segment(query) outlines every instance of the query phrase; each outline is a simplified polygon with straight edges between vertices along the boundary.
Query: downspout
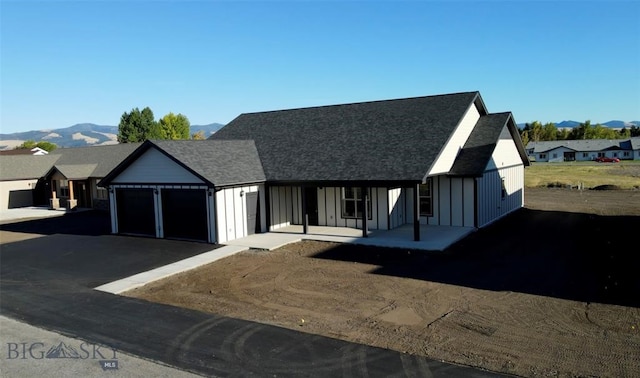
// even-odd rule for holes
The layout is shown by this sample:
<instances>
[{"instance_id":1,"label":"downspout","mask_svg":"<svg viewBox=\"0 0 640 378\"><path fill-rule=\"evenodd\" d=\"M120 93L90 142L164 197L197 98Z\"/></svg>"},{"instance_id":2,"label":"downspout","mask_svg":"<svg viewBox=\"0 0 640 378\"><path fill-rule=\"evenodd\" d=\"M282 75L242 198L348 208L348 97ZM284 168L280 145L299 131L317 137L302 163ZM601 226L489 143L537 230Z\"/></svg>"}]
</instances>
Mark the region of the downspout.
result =
<instances>
[{"instance_id":1,"label":"downspout","mask_svg":"<svg viewBox=\"0 0 640 378\"><path fill-rule=\"evenodd\" d=\"M414 207L414 241L420 241L420 221L419 198L419 184L415 184L413 188L414 195L413 196L414 203L413 209Z\"/></svg>"},{"instance_id":2,"label":"downspout","mask_svg":"<svg viewBox=\"0 0 640 378\"><path fill-rule=\"evenodd\" d=\"M368 208L367 203L368 195L367 188L363 186L362 188L361 186L361 205L363 209L362 214L362 230L363 236L364 238L368 237L367 225L368 213Z\"/></svg>"}]
</instances>

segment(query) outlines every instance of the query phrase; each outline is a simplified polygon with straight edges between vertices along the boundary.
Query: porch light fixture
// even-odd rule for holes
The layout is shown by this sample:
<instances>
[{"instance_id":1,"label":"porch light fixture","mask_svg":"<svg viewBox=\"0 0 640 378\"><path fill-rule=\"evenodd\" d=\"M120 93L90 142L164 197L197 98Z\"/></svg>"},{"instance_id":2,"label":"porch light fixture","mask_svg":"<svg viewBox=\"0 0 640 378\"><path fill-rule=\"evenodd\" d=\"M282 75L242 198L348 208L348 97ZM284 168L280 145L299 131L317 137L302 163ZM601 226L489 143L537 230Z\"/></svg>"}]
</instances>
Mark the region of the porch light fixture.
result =
<instances>
[{"instance_id":1,"label":"porch light fixture","mask_svg":"<svg viewBox=\"0 0 640 378\"><path fill-rule=\"evenodd\" d=\"M244 190L241 189L240 194L239 192L240 197L243 197L244 195Z\"/></svg>"}]
</instances>

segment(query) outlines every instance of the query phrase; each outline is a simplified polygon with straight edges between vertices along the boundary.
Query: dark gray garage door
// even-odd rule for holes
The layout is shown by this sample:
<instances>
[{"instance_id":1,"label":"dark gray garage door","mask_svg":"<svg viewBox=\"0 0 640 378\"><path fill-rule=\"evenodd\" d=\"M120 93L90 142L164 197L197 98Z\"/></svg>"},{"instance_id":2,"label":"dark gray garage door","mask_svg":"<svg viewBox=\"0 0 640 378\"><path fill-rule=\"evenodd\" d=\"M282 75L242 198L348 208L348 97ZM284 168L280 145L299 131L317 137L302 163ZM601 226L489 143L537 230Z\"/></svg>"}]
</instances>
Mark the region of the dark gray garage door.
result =
<instances>
[{"instance_id":1,"label":"dark gray garage door","mask_svg":"<svg viewBox=\"0 0 640 378\"><path fill-rule=\"evenodd\" d=\"M206 191L201 189L162 189L162 204L164 236L168 238L208 241L207 211L206 204Z\"/></svg>"},{"instance_id":2,"label":"dark gray garage door","mask_svg":"<svg viewBox=\"0 0 640 378\"><path fill-rule=\"evenodd\" d=\"M155 236L155 216L154 207L153 190L145 188L124 188L122 189L116 189L118 228L119 233Z\"/></svg>"}]
</instances>

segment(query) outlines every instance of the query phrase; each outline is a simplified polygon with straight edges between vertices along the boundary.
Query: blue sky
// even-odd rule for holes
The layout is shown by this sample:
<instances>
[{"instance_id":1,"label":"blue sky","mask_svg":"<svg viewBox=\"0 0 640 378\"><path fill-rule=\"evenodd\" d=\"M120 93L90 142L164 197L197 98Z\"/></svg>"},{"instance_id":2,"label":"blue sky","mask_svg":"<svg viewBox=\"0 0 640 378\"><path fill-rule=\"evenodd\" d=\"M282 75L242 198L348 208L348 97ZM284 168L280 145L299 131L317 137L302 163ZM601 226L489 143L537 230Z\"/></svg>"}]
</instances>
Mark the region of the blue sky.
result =
<instances>
[{"instance_id":1,"label":"blue sky","mask_svg":"<svg viewBox=\"0 0 640 378\"><path fill-rule=\"evenodd\" d=\"M512 111L518 124L538 120L544 123L566 120L601 122L617 119L627 121L640 120L640 1L392 1L227 1L0 1L1 33L1 104L0 129L2 133L65 127L86 122L117 126L122 113L149 105L157 119L170 112L186 114L192 124L227 123L241 113L479 90L490 112Z\"/></svg>"}]
</instances>

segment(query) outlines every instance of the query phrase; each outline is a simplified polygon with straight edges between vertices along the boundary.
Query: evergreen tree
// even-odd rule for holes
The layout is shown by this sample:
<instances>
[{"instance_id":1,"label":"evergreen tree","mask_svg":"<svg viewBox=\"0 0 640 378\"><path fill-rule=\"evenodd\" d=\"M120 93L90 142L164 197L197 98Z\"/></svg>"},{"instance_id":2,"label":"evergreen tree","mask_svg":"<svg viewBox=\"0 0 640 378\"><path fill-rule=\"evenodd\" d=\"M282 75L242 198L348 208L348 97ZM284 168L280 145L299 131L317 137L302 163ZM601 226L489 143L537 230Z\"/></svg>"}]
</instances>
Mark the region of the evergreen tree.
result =
<instances>
[{"instance_id":1,"label":"evergreen tree","mask_svg":"<svg viewBox=\"0 0 640 378\"><path fill-rule=\"evenodd\" d=\"M118 140L121 143L129 143L142 142L149 139L159 139L161 135L160 129L158 124L154 119L153 111L148 107L146 107L141 111L137 108L132 109L129 113L125 112L120 118Z\"/></svg>"}]
</instances>

